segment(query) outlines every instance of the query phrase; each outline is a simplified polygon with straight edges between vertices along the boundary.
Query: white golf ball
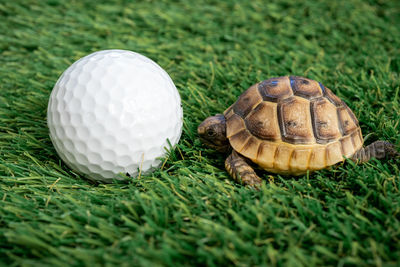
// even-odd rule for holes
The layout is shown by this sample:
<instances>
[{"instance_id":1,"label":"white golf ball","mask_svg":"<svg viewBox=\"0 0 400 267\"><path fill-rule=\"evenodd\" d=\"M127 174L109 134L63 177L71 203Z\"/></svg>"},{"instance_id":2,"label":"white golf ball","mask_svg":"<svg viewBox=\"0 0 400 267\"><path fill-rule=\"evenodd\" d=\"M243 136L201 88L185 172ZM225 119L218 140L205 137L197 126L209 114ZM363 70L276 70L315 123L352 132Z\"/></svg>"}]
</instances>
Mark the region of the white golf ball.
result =
<instances>
[{"instance_id":1,"label":"white golf ball","mask_svg":"<svg viewBox=\"0 0 400 267\"><path fill-rule=\"evenodd\" d=\"M130 51L120 50L107 50L94 53L80 59L71 65L61 76L52 90L48 106L47 119L51 140L60 157L70 168L83 174L90 179L102 182L110 182L114 179L118 179L117 173L129 174L134 177L140 173L148 173L161 164L160 157L165 155L166 150L175 145L179 141L182 130L182 112L180 96L174 84L168 74L158 65L147 57Z\"/></svg>"}]
</instances>

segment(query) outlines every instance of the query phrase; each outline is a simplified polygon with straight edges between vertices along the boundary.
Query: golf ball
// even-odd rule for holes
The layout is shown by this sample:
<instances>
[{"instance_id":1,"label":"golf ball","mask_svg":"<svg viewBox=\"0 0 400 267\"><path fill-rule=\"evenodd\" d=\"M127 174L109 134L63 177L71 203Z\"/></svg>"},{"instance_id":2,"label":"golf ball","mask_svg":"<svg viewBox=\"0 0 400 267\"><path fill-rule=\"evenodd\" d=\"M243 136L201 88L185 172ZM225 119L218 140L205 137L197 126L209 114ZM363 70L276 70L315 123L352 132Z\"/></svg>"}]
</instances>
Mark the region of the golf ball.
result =
<instances>
[{"instance_id":1,"label":"golf ball","mask_svg":"<svg viewBox=\"0 0 400 267\"><path fill-rule=\"evenodd\" d=\"M182 130L182 112L180 96L174 84L168 74L158 65L147 57L134 52L122 50L104 50L86 56L73 63L60 77L52 91L48 105L47 120L51 140L57 152L63 161L72 169L83 174L89 179L107 183L118 178L117 174L122 173L137 176L139 172L148 173L161 164L160 157L164 156L168 149L179 141Z\"/></svg>"}]
</instances>

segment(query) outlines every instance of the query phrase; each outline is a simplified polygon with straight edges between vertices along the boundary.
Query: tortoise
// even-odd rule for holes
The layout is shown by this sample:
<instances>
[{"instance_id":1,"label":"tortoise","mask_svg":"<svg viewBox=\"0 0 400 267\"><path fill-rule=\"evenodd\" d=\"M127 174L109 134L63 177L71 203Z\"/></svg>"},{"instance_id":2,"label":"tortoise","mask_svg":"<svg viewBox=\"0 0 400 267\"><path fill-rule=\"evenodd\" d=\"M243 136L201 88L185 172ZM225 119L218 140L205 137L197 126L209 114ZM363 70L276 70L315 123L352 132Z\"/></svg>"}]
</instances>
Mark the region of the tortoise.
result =
<instances>
[{"instance_id":1,"label":"tortoise","mask_svg":"<svg viewBox=\"0 0 400 267\"><path fill-rule=\"evenodd\" d=\"M242 184L257 187L262 181L252 167L252 163L269 172L286 175L299 175L329 167L348 158L358 162L365 162L373 157L381 159L387 156L400 156L393 144L385 141L377 141L363 148L363 138L358 120L350 108L330 90L317 81L297 76L285 76L269 79L255 84L239 96L238 100L221 114L209 117L198 126L198 133L202 142L206 145L219 151L232 151L225 162L226 171L237 181Z\"/></svg>"}]
</instances>

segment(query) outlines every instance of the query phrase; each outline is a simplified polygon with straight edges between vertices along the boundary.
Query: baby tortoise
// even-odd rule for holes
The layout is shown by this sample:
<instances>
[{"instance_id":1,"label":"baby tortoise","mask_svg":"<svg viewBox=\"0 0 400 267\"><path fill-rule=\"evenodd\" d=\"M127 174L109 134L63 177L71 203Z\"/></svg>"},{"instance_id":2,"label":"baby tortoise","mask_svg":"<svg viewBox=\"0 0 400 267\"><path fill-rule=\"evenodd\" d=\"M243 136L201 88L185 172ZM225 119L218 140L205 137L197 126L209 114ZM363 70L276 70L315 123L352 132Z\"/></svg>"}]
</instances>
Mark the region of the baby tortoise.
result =
<instances>
[{"instance_id":1,"label":"baby tortoise","mask_svg":"<svg viewBox=\"0 0 400 267\"><path fill-rule=\"evenodd\" d=\"M301 77L286 76L266 80L252 86L244 92L234 104L227 109L224 113L209 117L198 126L198 133L201 139L206 145L219 151L229 151L232 147L232 152L225 162L225 166L229 174L237 181L245 185L256 186L262 182L249 163L253 162L263 169L273 173L289 175L301 175L309 171L319 170L343 161L345 156L357 162L365 162L374 157L380 160L386 156L400 156L393 144L383 141L377 141L363 148L363 139L360 127L357 119L349 107L330 90L320 83L313 80Z\"/></svg>"}]
</instances>

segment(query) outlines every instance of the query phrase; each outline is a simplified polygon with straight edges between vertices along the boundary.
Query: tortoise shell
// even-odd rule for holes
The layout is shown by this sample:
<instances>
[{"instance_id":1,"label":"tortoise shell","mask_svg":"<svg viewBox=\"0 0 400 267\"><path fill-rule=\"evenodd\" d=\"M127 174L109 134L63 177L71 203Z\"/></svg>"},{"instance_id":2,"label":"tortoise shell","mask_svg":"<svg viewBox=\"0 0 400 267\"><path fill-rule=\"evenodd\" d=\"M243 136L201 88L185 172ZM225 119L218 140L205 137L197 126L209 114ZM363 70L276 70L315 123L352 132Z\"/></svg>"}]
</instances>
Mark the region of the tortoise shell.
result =
<instances>
[{"instance_id":1,"label":"tortoise shell","mask_svg":"<svg viewBox=\"0 0 400 267\"><path fill-rule=\"evenodd\" d=\"M254 162L264 169L274 173L300 175L310 171L319 170L343 161L344 157L350 157L357 151L362 148L363 140L358 121L348 106L330 90L317 81L301 77L286 76L284 77L272 78L253 85L242 94L237 101L224 112L227 128L227 137L233 149Z\"/></svg>"}]
</instances>

